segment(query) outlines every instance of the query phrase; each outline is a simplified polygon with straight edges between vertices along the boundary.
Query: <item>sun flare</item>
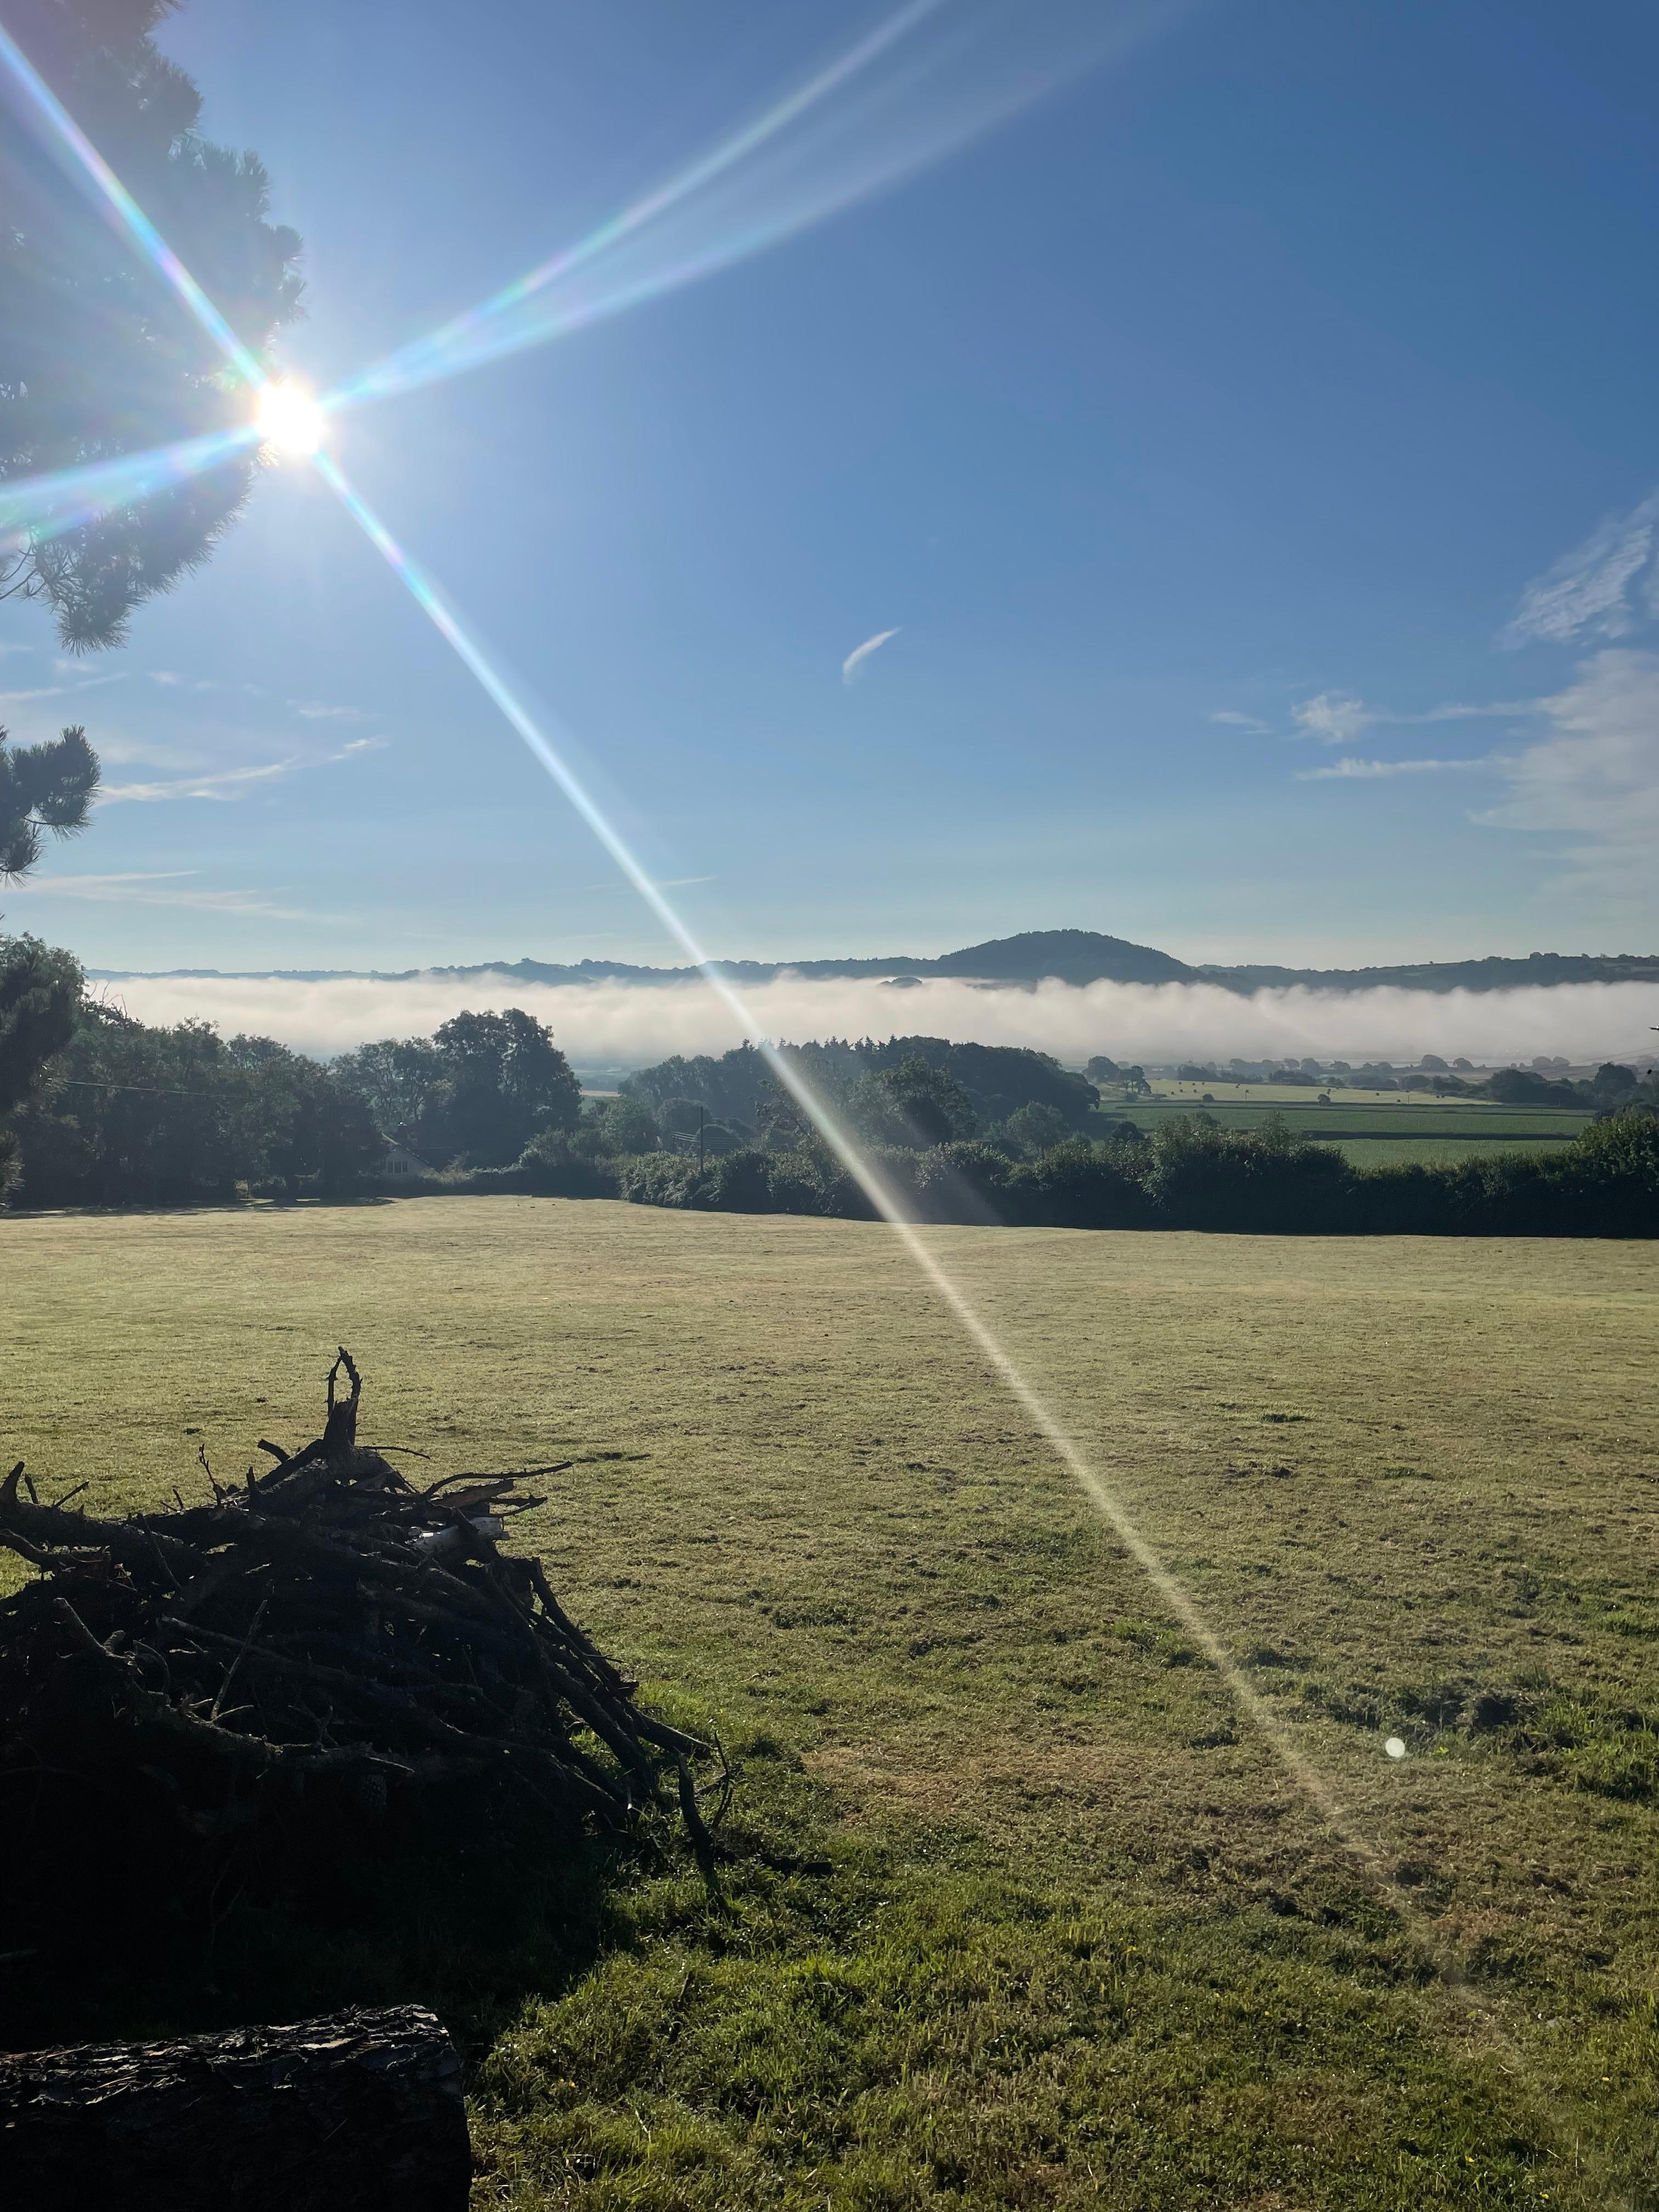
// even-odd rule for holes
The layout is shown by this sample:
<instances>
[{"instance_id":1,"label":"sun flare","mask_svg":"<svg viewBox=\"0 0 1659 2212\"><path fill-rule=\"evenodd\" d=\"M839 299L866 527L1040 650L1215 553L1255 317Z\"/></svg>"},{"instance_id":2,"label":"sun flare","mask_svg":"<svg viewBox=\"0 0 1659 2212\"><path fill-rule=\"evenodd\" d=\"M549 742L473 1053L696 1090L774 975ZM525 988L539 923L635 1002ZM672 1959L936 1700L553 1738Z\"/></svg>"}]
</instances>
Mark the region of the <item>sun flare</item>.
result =
<instances>
[{"instance_id":1,"label":"sun flare","mask_svg":"<svg viewBox=\"0 0 1659 2212\"><path fill-rule=\"evenodd\" d=\"M255 422L263 442L286 456L307 457L315 453L323 442L325 420L323 409L307 390L290 381L275 381L265 384L259 392Z\"/></svg>"}]
</instances>

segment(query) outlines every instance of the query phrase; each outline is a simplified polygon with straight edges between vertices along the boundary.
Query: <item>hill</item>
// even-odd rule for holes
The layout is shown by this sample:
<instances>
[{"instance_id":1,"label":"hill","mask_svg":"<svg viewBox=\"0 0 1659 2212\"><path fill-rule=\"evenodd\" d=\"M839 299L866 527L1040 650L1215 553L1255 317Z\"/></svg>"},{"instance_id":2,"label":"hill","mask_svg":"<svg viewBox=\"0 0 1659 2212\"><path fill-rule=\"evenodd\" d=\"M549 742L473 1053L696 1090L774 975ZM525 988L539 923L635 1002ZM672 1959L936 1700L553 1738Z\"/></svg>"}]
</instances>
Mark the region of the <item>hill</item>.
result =
<instances>
[{"instance_id":1,"label":"hill","mask_svg":"<svg viewBox=\"0 0 1659 2212\"><path fill-rule=\"evenodd\" d=\"M1566 955L1550 953L1345 969L1299 969L1270 965L1191 965L1155 948L1087 929L1030 931L933 957L906 956L770 961L741 960L718 962L720 971L737 985L766 983L788 974L811 978L883 977L898 981L935 976L964 977L1028 988L1048 978L1079 986L1103 981L1143 983L1206 982L1246 994L1264 989L1297 987L1346 991L1391 988L1439 993L1459 989L1479 992L1586 982L1659 981L1659 955ZM650 985L697 980L695 967L661 968L599 959L558 964L526 957L514 961L394 971L333 969L238 971L197 969L161 971L170 977L320 981L350 979L411 981L420 975L467 981L502 975L546 986L605 982ZM124 981L147 971L92 969L94 981Z\"/></svg>"}]
</instances>

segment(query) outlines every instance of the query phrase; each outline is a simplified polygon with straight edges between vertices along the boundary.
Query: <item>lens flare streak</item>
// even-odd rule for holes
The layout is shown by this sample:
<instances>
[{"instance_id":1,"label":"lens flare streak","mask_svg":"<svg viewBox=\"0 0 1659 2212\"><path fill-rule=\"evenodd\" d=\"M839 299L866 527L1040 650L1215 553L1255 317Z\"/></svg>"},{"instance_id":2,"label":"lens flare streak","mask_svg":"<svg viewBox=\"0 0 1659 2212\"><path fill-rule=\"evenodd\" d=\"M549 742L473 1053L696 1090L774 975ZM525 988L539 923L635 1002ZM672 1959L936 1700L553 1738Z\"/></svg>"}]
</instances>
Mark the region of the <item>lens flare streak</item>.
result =
<instances>
[{"instance_id":1,"label":"lens flare streak","mask_svg":"<svg viewBox=\"0 0 1659 2212\"><path fill-rule=\"evenodd\" d=\"M342 384L325 403L332 409L410 390L568 334L748 258L931 166L1171 20L1190 0L1123 0L1083 13L1053 0L913 0L816 75L652 191L482 303Z\"/></svg>"},{"instance_id":2,"label":"lens flare streak","mask_svg":"<svg viewBox=\"0 0 1659 2212\"><path fill-rule=\"evenodd\" d=\"M27 539L41 542L119 509L135 505L243 453L258 442L259 433L252 425L233 432L216 432L172 445L0 484L0 548Z\"/></svg>"},{"instance_id":3,"label":"lens flare streak","mask_svg":"<svg viewBox=\"0 0 1659 2212\"><path fill-rule=\"evenodd\" d=\"M0 24L0 58L36 113L76 162L115 226L126 233L247 383L258 387L266 380L264 370L167 242L7 31Z\"/></svg>"},{"instance_id":4,"label":"lens flare streak","mask_svg":"<svg viewBox=\"0 0 1659 2212\"><path fill-rule=\"evenodd\" d=\"M355 378L335 395L336 404L403 390L453 374L455 365L490 357L486 327L524 305L550 284L602 254L722 175L864 70L948 0L914 0L805 84L674 176L469 311ZM509 346L526 342L520 338L504 341Z\"/></svg>"},{"instance_id":5,"label":"lens flare streak","mask_svg":"<svg viewBox=\"0 0 1659 2212\"><path fill-rule=\"evenodd\" d=\"M466 629L432 580L397 541L326 453L315 457L318 468L398 577L729 1011L900 1243L937 1297L1063 1464L1084 1495L1216 1669L1237 1703L1337 1838L1392 1893L1376 1850L1353 1829L1328 1784L1295 1746L1182 1585L1141 1531L1122 1498L1098 1472L907 1213L902 1200L788 1058L764 1034L733 988L538 723Z\"/></svg>"}]
</instances>

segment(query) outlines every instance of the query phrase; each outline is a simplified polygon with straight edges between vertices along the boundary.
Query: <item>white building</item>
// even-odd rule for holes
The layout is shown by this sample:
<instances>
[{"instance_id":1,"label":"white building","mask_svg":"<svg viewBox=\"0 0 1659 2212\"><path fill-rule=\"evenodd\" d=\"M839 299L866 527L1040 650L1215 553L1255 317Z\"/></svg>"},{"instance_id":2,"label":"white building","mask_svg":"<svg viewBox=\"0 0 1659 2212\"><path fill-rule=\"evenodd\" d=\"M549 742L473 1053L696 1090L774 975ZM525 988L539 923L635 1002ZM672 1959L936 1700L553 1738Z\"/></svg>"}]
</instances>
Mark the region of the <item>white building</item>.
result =
<instances>
[{"instance_id":1,"label":"white building","mask_svg":"<svg viewBox=\"0 0 1659 2212\"><path fill-rule=\"evenodd\" d=\"M428 1178L434 1173L428 1164L401 1145L389 1144L376 1173L378 1180L392 1184L402 1184Z\"/></svg>"}]
</instances>

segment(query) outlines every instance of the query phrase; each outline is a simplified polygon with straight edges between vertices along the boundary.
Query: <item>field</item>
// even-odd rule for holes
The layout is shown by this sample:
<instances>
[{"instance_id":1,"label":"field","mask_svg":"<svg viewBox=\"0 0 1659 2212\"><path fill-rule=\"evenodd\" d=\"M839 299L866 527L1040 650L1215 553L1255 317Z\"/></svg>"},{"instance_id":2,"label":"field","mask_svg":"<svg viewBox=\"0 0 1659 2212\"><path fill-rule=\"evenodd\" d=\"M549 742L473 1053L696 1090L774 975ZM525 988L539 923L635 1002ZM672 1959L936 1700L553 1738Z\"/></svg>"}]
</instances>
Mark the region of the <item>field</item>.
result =
<instances>
[{"instance_id":1,"label":"field","mask_svg":"<svg viewBox=\"0 0 1659 2212\"><path fill-rule=\"evenodd\" d=\"M1184 1586L1271 1714L1282 1759L877 1226L492 1197L343 1208L0 1220L9 1347L0 1441L49 1494L88 1480L90 1505L199 1490L198 1443L222 1475L246 1465L253 1438L313 1433L323 1369L343 1339L367 1371L366 1432L429 1450L438 1469L582 1454L531 1534L574 1611L681 1714L714 1719L745 1766L724 1907L677 1861L622 1861L583 1940L474 1959L414 1917L391 1953L353 1938L285 1960L271 2008L428 1994L470 2042L481 2206L612 2208L1074 2206L1325 2212L1325 2208L1659 2205L1659 1936L1654 1887L1659 1706L1658 1460L1650 1378L1658 1304L1650 1246L939 1230L927 1234ZM231 2001L183 1965L179 1990L148 1993L122 2027L209 2016Z\"/></svg>"},{"instance_id":2,"label":"field","mask_svg":"<svg viewBox=\"0 0 1659 2212\"><path fill-rule=\"evenodd\" d=\"M1437 1097L1432 1092L1336 1091L1322 1104L1318 1090L1287 1085L1181 1083L1158 1079L1151 1097L1127 1105L1108 1096L1105 1109L1116 1118L1129 1118L1150 1133L1171 1114L1206 1113L1224 1127L1253 1128L1277 1116L1297 1135L1340 1149L1355 1167L1447 1162L1497 1152L1544 1149L1571 1140L1593 1118L1588 1110L1516 1108L1486 1100Z\"/></svg>"}]
</instances>

